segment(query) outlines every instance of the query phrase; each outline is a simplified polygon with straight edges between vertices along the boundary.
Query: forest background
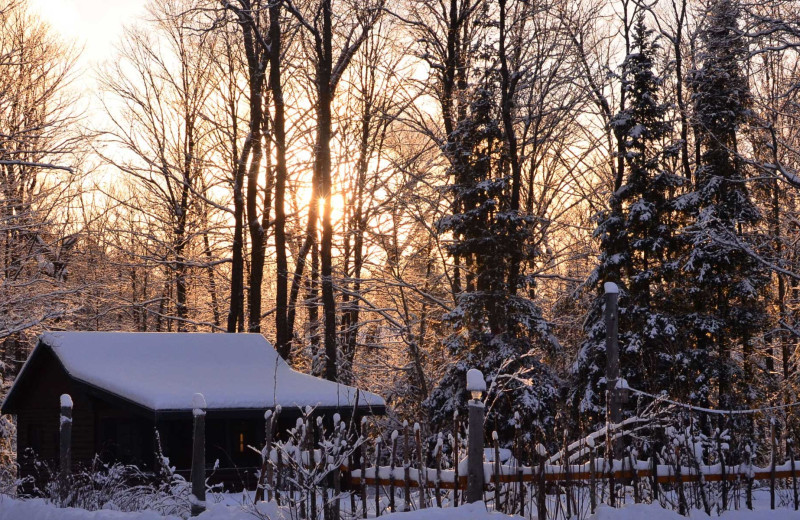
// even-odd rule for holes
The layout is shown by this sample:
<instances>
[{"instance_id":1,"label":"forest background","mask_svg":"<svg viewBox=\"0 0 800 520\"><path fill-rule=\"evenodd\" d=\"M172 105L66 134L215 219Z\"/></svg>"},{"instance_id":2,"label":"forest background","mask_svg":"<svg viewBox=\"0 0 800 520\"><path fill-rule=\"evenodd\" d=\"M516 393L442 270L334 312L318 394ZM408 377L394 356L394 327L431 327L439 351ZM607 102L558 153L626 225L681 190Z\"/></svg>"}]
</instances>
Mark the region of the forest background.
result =
<instances>
[{"instance_id":1,"label":"forest background","mask_svg":"<svg viewBox=\"0 0 800 520\"><path fill-rule=\"evenodd\" d=\"M800 5L790 0L438 0L156 0L115 38L114 58L87 72L78 66L79 48L33 14L27 0L2 0L0 14L0 380L6 392L42 330L261 332L299 370L385 395L394 420L411 419L444 427L466 403L464 372L474 365L487 374L489 421L506 439L519 413L539 441L558 442L555 425L568 425L576 435L605 421L603 281L620 285L621 372L633 388L705 407L748 408L797 401L800 321L800 177ZM87 88L86 74L95 74L97 88Z\"/></svg>"}]
</instances>

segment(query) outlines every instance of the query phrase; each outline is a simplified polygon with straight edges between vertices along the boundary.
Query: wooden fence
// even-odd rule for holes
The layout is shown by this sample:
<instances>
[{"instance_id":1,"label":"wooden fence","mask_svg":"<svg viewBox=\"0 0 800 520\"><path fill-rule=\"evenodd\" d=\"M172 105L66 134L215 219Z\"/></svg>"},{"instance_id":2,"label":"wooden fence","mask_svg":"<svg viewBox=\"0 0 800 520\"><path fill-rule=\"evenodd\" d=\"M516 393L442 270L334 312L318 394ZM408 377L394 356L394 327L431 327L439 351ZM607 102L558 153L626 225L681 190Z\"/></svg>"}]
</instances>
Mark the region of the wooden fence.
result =
<instances>
[{"instance_id":1,"label":"wooden fence","mask_svg":"<svg viewBox=\"0 0 800 520\"><path fill-rule=\"evenodd\" d=\"M483 455L476 465L483 481L481 499L493 510L544 520L587 518L600 503L616 506L630 502L656 502L686 515L692 509L704 509L708 514L754 506L754 489L769 493L770 509L782 506L798 510L798 470L790 438L777 439L774 421L770 419L767 442L762 437L759 454L749 445L731 446L733 437L726 428L699 428L692 417L675 417L671 410L667 421L658 424L657 418L635 416L550 451L522 440L526 438L519 423L509 448L502 448L495 434L478 436L478 455L483 444ZM460 505L466 502L470 467L464 424L455 416L452 433L424 436L420 426L406 423L386 436L377 423L344 423L335 415L331 424L309 408L293 429L279 436L275 430L280 409L267 412L261 467L255 471L257 500L272 500L290 507L300 519L333 520L378 517L387 512ZM199 514L204 508L206 477L203 398L197 396L194 411L192 514ZM61 480L69 479L71 401L64 395L61 413ZM611 445L626 437L624 457L612 459L609 454L620 452ZM752 435L757 429L751 423L748 428Z\"/></svg>"},{"instance_id":2,"label":"wooden fence","mask_svg":"<svg viewBox=\"0 0 800 520\"><path fill-rule=\"evenodd\" d=\"M528 450L537 461L522 465L517 449L501 449L496 439L484 451L483 475L484 487L483 499L489 508L540 520L586 518L600 504L616 506L631 502L655 502L684 514L693 509L702 509L711 515L726 510L753 506L755 489L769 492L770 507L798 508L798 469L789 441L784 462L778 462L777 443L773 441L768 464L759 466L751 455L746 462L728 463L734 457L727 453L719 436L706 444L721 448L717 453L706 451L698 459L696 442L685 438L683 445L671 444L643 460L639 459L635 447L630 447L625 458L611 461L606 456L607 446L596 434L566 446L561 452L550 454L537 445ZM407 426L384 437L376 428L371 435L347 436L348 427L341 424L326 433L310 416L293 431L290 441L271 441L269 452L264 450L265 462L260 479L263 496L293 507L301 518L316 518L321 514L327 519L376 517L388 512L461 505L466 501L467 471L465 437L457 430L455 436L436 435L432 448L422 441L420 428Z\"/></svg>"}]
</instances>

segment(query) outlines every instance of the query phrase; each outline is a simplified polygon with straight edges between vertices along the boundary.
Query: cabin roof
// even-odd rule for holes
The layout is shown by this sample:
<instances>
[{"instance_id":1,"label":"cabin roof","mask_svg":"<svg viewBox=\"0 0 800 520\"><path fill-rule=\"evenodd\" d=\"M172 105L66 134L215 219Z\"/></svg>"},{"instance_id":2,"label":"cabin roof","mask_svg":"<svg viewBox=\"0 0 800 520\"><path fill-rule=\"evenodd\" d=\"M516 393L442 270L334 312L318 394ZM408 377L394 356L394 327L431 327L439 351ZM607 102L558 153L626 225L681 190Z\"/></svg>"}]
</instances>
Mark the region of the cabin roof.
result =
<instances>
[{"instance_id":1,"label":"cabin roof","mask_svg":"<svg viewBox=\"0 0 800 520\"><path fill-rule=\"evenodd\" d=\"M383 413L385 401L378 395L295 371L278 354L271 344L260 334L83 332L48 332L40 336L38 344L9 392L3 407L7 407L16 387L24 377L38 349L48 349L53 352L71 378L156 412L191 410L193 394L203 393L209 410L246 409L268 409L276 406L291 407L353 408L358 393L358 408L377 408L376 412Z\"/></svg>"}]
</instances>

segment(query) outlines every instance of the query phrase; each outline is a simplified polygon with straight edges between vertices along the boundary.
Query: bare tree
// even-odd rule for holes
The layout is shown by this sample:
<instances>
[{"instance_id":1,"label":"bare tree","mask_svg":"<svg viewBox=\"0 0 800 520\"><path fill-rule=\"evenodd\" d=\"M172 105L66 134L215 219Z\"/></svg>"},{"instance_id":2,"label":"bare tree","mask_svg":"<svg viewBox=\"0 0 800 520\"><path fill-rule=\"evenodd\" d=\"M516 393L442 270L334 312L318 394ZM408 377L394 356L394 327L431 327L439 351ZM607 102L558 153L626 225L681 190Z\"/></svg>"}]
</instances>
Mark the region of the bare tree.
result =
<instances>
[{"instance_id":1,"label":"bare tree","mask_svg":"<svg viewBox=\"0 0 800 520\"><path fill-rule=\"evenodd\" d=\"M2 344L0 363L12 362L11 370L22 362L28 345L26 332L69 317L77 308L71 299L81 288L69 282L71 257L79 240L80 223L74 221L71 207L80 193L81 175L76 165L83 156L85 139L76 128L81 111L69 89L77 53L53 36L44 24L28 13L26 2L11 2L0 8L0 303L0 340Z\"/></svg>"},{"instance_id":2,"label":"bare tree","mask_svg":"<svg viewBox=\"0 0 800 520\"><path fill-rule=\"evenodd\" d=\"M204 113L215 79L208 73L214 40L190 30L187 15L179 2L164 1L151 6L151 15L156 21L152 27L127 29L119 58L111 68L102 73L101 82L107 94L105 101L109 119L113 124L107 135L107 142L114 147L114 155L101 152L108 163L127 176L133 185L136 197L117 201L130 212L142 212L146 222L160 224L155 231L140 230L158 241L159 249L151 252L151 257L172 274L163 302L174 305L174 314L167 319L175 322L176 330L182 331L197 321L188 309L189 275L195 267L209 267L200 252L210 248L197 242L200 236L208 237L208 209L202 207L207 204L209 157L212 151L208 115ZM160 314L169 314L168 307L160 309Z\"/></svg>"}]
</instances>

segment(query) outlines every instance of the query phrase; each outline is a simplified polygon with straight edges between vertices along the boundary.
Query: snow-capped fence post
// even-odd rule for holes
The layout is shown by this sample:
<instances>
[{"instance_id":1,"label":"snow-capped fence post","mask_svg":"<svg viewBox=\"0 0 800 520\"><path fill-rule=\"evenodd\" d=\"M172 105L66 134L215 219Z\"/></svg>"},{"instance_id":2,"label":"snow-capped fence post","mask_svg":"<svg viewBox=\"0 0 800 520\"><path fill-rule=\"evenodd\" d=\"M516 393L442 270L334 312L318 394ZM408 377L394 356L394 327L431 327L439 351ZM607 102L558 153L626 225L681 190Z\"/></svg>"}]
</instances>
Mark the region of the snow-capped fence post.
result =
<instances>
[{"instance_id":1,"label":"snow-capped fence post","mask_svg":"<svg viewBox=\"0 0 800 520\"><path fill-rule=\"evenodd\" d=\"M359 453L360 455L360 468L361 472L360 477L360 491L362 511L362 516L365 520L368 515L367 493L366 474L366 461L367 453L366 444L363 444ZM364 429L363 422L362 423L362 433Z\"/></svg>"},{"instance_id":2,"label":"snow-capped fence post","mask_svg":"<svg viewBox=\"0 0 800 520\"><path fill-rule=\"evenodd\" d=\"M501 511L501 481L500 483L501 468L499 448L499 441L497 431L492 431L492 437L494 452L494 472L495 488L494 492L495 496L495 511Z\"/></svg>"},{"instance_id":3,"label":"snow-capped fence post","mask_svg":"<svg viewBox=\"0 0 800 520\"><path fill-rule=\"evenodd\" d=\"M441 492L441 479L442 461L441 463L443 444L443 434L439 432L435 449L435 460L436 466L435 483L435 491L436 507L440 508L442 507Z\"/></svg>"},{"instance_id":4,"label":"snow-capped fence post","mask_svg":"<svg viewBox=\"0 0 800 520\"><path fill-rule=\"evenodd\" d=\"M537 444L536 450L539 460L538 478L537 497L537 517L541 519L547 519L547 514L546 481L546 449L541 444Z\"/></svg>"},{"instance_id":5,"label":"snow-capped fence post","mask_svg":"<svg viewBox=\"0 0 800 520\"><path fill-rule=\"evenodd\" d=\"M597 506L595 468L596 460L595 446L594 441L590 435L586 440L589 450L590 457L589 462L589 482L590 504L590 513L594 514Z\"/></svg>"},{"instance_id":6,"label":"snow-capped fence post","mask_svg":"<svg viewBox=\"0 0 800 520\"><path fill-rule=\"evenodd\" d=\"M391 437L390 466L389 481L389 502L390 510L392 513L396 512L395 496L396 492L395 477L395 463L396 459L397 443L398 436L399 434L397 430L393 430Z\"/></svg>"},{"instance_id":7,"label":"snow-capped fence post","mask_svg":"<svg viewBox=\"0 0 800 520\"><path fill-rule=\"evenodd\" d=\"M419 509L425 509L427 505L426 491L427 485L427 469L424 462L422 447L420 427L419 423L415 422L414 426L414 430L416 447L418 464L419 500Z\"/></svg>"},{"instance_id":8,"label":"snow-capped fence post","mask_svg":"<svg viewBox=\"0 0 800 520\"><path fill-rule=\"evenodd\" d=\"M282 477L283 473L283 455L281 449L277 449L276 452L277 458L276 465L275 488L275 500L277 505L280 506L281 504Z\"/></svg>"},{"instance_id":9,"label":"snow-capped fence post","mask_svg":"<svg viewBox=\"0 0 800 520\"><path fill-rule=\"evenodd\" d=\"M62 505L65 505L69 487L68 481L71 473L71 453L73 402L69 394L62 394L60 397L60 418L59 441L59 480L60 494Z\"/></svg>"},{"instance_id":10,"label":"snow-capped fence post","mask_svg":"<svg viewBox=\"0 0 800 520\"><path fill-rule=\"evenodd\" d=\"M458 442L457 440L458 434L456 431L456 435L448 434L448 440L452 449L453 471L454 469L453 484L453 492L452 499L450 503L451 507L456 507L459 505L458 500L458 482L459 478L458 469L458 464L455 462L459 460L458 453Z\"/></svg>"},{"instance_id":11,"label":"snow-capped fence post","mask_svg":"<svg viewBox=\"0 0 800 520\"><path fill-rule=\"evenodd\" d=\"M633 490L634 492L634 502L637 504L642 502L641 497L639 480L638 469L638 456L636 451L628 449L628 458L631 469Z\"/></svg>"},{"instance_id":12,"label":"snow-capped fence post","mask_svg":"<svg viewBox=\"0 0 800 520\"><path fill-rule=\"evenodd\" d=\"M792 446L793 444L790 438L787 442L787 449L790 461L790 466L792 481L794 510L797 511L798 509L798 492L796 471L795 464L795 459L793 450Z\"/></svg>"},{"instance_id":13,"label":"snow-capped fence post","mask_svg":"<svg viewBox=\"0 0 800 520\"><path fill-rule=\"evenodd\" d=\"M776 443L775 422L774 418L770 418L770 425L771 448L770 457L770 509L775 510L775 483L776 477L775 475L776 471Z\"/></svg>"},{"instance_id":14,"label":"snow-capped fence post","mask_svg":"<svg viewBox=\"0 0 800 520\"><path fill-rule=\"evenodd\" d=\"M472 503L483 500L484 482L483 459L484 419L484 404L480 401L482 393L486 391L486 384L481 372L476 369L470 369L467 373L467 389L472 395L468 405L469 413L467 460L468 474L466 501Z\"/></svg>"},{"instance_id":15,"label":"snow-capped fence post","mask_svg":"<svg viewBox=\"0 0 800 520\"><path fill-rule=\"evenodd\" d=\"M753 455L752 450L750 445L746 445L745 447L747 459L748 459L747 465L746 488L746 506L748 510L753 510L752 492L753 488Z\"/></svg>"},{"instance_id":16,"label":"snow-capped fence post","mask_svg":"<svg viewBox=\"0 0 800 520\"><path fill-rule=\"evenodd\" d=\"M675 444L674 449L676 463L675 470L675 478L678 489L679 513L682 517L688 515L688 505L686 499L682 476L681 453L680 445Z\"/></svg>"},{"instance_id":17,"label":"snow-capped fence post","mask_svg":"<svg viewBox=\"0 0 800 520\"><path fill-rule=\"evenodd\" d=\"M522 451L520 439L520 417L519 412L514 412L514 430L513 443L517 482L517 492L515 498L515 506L513 510L518 512L520 516L524 517L524 487L522 467Z\"/></svg>"},{"instance_id":18,"label":"snow-capped fence post","mask_svg":"<svg viewBox=\"0 0 800 520\"><path fill-rule=\"evenodd\" d=\"M459 506L459 490L458 486L460 478L459 471L459 466L458 462L460 458L459 456L460 438L460 427L458 410L454 410L453 427L454 430L452 446L453 445L454 488L453 497L454 506Z\"/></svg>"},{"instance_id":19,"label":"snow-capped fence post","mask_svg":"<svg viewBox=\"0 0 800 520\"><path fill-rule=\"evenodd\" d=\"M721 477L721 510L724 511L728 509L728 492L725 461L724 452L722 448L722 442L720 429L717 427L715 434L720 467Z\"/></svg>"},{"instance_id":20,"label":"snow-capped fence post","mask_svg":"<svg viewBox=\"0 0 800 520\"><path fill-rule=\"evenodd\" d=\"M572 518L572 511L573 511L571 499L571 479L569 459L569 451L568 434L565 427L563 438L563 456L561 457L562 467L563 465L562 472L564 478L563 485L565 497L566 511L566 518Z\"/></svg>"},{"instance_id":21,"label":"snow-capped fence post","mask_svg":"<svg viewBox=\"0 0 800 520\"><path fill-rule=\"evenodd\" d=\"M411 511L410 473L410 450L408 421L407 420L403 422L404 448L403 458L404 474L404 511Z\"/></svg>"},{"instance_id":22,"label":"snow-capped fence post","mask_svg":"<svg viewBox=\"0 0 800 520\"><path fill-rule=\"evenodd\" d=\"M190 498L191 506L191 516L197 516L205 510L205 480L206 476L205 457L205 425L206 403L204 396L199 393L195 393L193 397L193 443L191 473L192 494Z\"/></svg>"},{"instance_id":23,"label":"snow-capped fence post","mask_svg":"<svg viewBox=\"0 0 800 520\"><path fill-rule=\"evenodd\" d=\"M375 441L375 491L374 495L375 503L375 516L378 517L381 515L380 500L380 466L381 450L382 438L379 433Z\"/></svg>"},{"instance_id":24,"label":"snow-capped fence post","mask_svg":"<svg viewBox=\"0 0 800 520\"><path fill-rule=\"evenodd\" d=\"M607 386L606 394L608 411L610 422L616 425L622 421L621 406L623 398L622 391L616 387L620 376L618 342L618 307L619 287L611 281L604 284L605 296L606 350L607 356L606 376ZM613 459L622 459L621 443L617 435L611 436L613 445Z\"/></svg>"},{"instance_id":25,"label":"snow-capped fence post","mask_svg":"<svg viewBox=\"0 0 800 520\"><path fill-rule=\"evenodd\" d=\"M658 469L659 462L657 445L654 442L651 448L651 468L652 473L651 484L651 501L656 503L659 499L659 492Z\"/></svg>"}]
</instances>

